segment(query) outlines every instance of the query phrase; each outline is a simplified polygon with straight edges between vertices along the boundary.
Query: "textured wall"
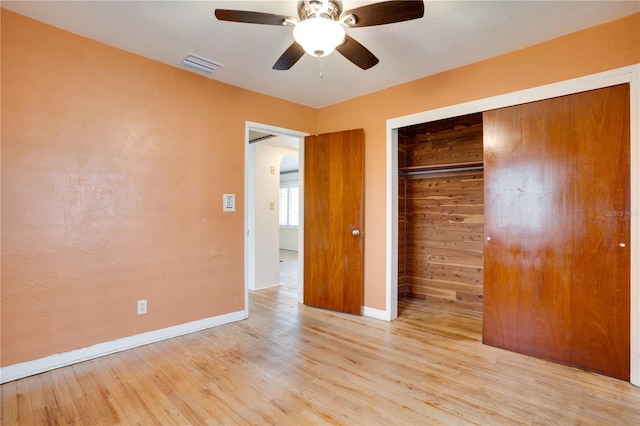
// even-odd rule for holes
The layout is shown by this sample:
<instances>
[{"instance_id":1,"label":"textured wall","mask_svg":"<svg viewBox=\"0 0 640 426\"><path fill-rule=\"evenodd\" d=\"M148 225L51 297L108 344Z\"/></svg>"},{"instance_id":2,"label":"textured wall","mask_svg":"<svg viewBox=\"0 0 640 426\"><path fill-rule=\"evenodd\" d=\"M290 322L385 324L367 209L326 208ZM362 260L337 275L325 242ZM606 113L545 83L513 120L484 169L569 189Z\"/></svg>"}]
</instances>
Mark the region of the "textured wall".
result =
<instances>
[{"instance_id":1,"label":"textured wall","mask_svg":"<svg viewBox=\"0 0 640 426\"><path fill-rule=\"evenodd\" d=\"M244 136L246 120L310 132L315 131L316 110L239 89L100 44L3 10L2 24L2 366L9 365L110 340L244 309ZM222 213L222 193L236 193L237 210L233 213ZM136 316L136 299L148 299L148 315Z\"/></svg>"}]
</instances>

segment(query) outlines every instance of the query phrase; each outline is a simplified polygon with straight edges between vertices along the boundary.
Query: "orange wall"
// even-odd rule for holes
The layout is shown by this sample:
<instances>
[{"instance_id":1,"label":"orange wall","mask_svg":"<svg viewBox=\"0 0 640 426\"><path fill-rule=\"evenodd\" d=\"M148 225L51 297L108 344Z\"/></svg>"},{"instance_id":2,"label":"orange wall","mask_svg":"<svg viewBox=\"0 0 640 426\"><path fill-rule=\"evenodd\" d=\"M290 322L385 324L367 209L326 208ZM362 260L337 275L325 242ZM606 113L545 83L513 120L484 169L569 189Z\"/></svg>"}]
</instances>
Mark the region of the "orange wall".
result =
<instances>
[{"instance_id":1,"label":"orange wall","mask_svg":"<svg viewBox=\"0 0 640 426\"><path fill-rule=\"evenodd\" d=\"M323 133L355 128L365 128L365 306L385 310L386 179L386 120L438 108L552 83L634 64L640 63L640 13L628 17L497 57L357 98L319 110L318 132Z\"/></svg>"},{"instance_id":2,"label":"orange wall","mask_svg":"<svg viewBox=\"0 0 640 426\"><path fill-rule=\"evenodd\" d=\"M244 134L246 120L314 133L317 114L316 110L240 89L103 45L2 9L2 128L2 242L1 361L4 366L132 335L244 309ZM236 193L237 212L222 213L222 193ZM148 299L149 313L141 317L135 314L136 299Z\"/></svg>"}]
</instances>

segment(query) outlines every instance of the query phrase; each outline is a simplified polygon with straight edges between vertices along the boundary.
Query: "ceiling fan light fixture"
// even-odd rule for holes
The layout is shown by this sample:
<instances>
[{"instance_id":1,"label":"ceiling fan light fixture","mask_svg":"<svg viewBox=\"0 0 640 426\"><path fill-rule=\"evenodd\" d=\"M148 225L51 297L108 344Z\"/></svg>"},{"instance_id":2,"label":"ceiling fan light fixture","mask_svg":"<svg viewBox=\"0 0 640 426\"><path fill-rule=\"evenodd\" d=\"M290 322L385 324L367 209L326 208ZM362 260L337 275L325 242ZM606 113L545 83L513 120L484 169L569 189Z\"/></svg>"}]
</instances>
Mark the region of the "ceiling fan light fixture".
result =
<instances>
[{"instance_id":1,"label":"ceiling fan light fixture","mask_svg":"<svg viewBox=\"0 0 640 426\"><path fill-rule=\"evenodd\" d=\"M334 51L336 47L344 42L346 33L344 28L340 22L325 18L316 17L307 19L297 24L293 31L293 35L296 42L303 47L306 53L316 57L322 57L328 55Z\"/></svg>"}]
</instances>

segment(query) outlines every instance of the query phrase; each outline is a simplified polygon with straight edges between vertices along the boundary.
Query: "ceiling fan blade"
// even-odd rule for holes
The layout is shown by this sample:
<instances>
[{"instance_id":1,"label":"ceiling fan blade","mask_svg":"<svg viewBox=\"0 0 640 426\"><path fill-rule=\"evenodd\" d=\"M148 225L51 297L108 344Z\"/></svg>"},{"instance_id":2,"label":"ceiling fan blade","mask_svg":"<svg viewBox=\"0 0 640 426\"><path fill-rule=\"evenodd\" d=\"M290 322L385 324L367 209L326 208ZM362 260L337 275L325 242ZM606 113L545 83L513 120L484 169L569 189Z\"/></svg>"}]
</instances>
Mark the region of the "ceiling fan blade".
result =
<instances>
[{"instance_id":1,"label":"ceiling fan blade","mask_svg":"<svg viewBox=\"0 0 640 426\"><path fill-rule=\"evenodd\" d=\"M347 35L343 44L337 46L336 50L340 53L347 59L362 69L367 70L375 65L380 61L368 49L351 37Z\"/></svg>"},{"instance_id":2,"label":"ceiling fan blade","mask_svg":"<svg viewBox=\"0 0 640 426\"><path fill-rule=\"evenodd\" d=\"M292 66L296 64L299 59L303 56L305 52L303 48L295 42L290 45L277 61L271 69L278 70L289 70Z\"/></svg>"},{"instance_id":3,"label":"ceiling fan blade","mask_svg":"<svg viewBox=\"0 0 640 426\"><path fill-rule=\"evenodd\" d=\"M343 12L340 18L350 15L355 16L355 23L345 22L350 27L363 27L380 25L405 21L420 18L424 16L424 1L398 1L394 0L381 2L363 6Z\"/></svg>"},{"instance_id":4,"label":"ceiling fan blade","mask_svg":"<svg viewBox=\"0 0 640 426\"><path fill-rule=\"evenodd\" d=\"M215 15L218 20L235 22L282 26L288 20L293 20L293 18L281 15L251 11L247 11L223 9L215 9Z\"/></svg>"}]
</instances>

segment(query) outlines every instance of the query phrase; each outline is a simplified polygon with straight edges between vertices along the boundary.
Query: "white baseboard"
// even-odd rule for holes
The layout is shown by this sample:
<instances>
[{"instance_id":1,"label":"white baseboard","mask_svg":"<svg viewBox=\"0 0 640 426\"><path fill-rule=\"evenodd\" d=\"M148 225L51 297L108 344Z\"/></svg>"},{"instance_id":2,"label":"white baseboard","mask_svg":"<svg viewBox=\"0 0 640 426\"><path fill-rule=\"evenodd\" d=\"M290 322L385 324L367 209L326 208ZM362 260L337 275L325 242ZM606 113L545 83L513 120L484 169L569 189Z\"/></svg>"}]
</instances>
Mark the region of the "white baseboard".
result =
<instances>
[{"instance_id":1,"label":"white baseboard","mask_svg":"<svg viewBox=\"0 0 640 426\"><path fill-rule=\"evenodd\" d=\"M144 345L168 339L241 320L247 319L247 312L243 310L169 327L94 345L87 347L30 361L11 365L0 368L0 384L81 362Z\"/></svg>"},{"instance_id":2,"label":"white baseboard","mask_svg":"<svg viewBox=\"0 0 640 426\"><path fill-rule=\"evenodd\" d=\"M290 246L292 247L286 246L280 246L279 249L281 250L294 251L298 251L298 247L296 246Z\"/></svg>"},{"instance_id":3,"label":"white baseboard","mask_svg":"<svg viewBox=\"0 0 640 426\"><path fill-rule=\"evenodd\" d=\"M364 317L365 316L377 319L388 321L386 311L367 307L363 305L363 309L362 313Z\"/></svg>"},{"instance_id":4,"label":"white baseboard","mask_svg":"<svg viewBox=\"0 0 640 426\"><path fill-rule=\"evenodd\" d=\"M265 284L263 286L257 287L254 289L248 289L251 291L258 291L275 287L279 287L281 285L279 281L278 282Z\"/></svg>"}]
</instances>

